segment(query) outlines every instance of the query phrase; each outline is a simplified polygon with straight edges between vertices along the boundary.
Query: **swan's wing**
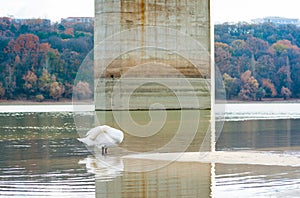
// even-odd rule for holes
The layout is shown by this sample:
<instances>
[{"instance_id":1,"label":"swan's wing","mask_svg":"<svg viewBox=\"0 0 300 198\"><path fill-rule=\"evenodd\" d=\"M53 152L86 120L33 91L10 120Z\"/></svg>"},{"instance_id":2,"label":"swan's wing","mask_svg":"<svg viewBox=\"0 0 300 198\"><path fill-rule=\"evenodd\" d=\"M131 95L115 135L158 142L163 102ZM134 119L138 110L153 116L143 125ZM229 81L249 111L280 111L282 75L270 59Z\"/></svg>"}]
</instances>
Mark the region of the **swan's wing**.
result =
<instances>
[{"instance_id":1,"label":"swan's wing","mask_svg":"<svg viewBox=\"0 0 300 198\"><path fill-rule=\"evenodd\" d=\"M101 126L97 126L97 127L91 129L87 132L86 137L87 137L92 140L94 140L98 137L97 136L103 133L103 130Z\"/></svg>"},{"instance_id":2,"label":"swan's wing","mask_svg":"<svg viewBox=\"0 0 300 198\"><path fill-rule=\"evenodd\" d=\"M123 141L124 135L122 131L108 126L106 126L103 128L103 132L104 131L107 136L108 134L108 138L112 143L117 144L121 143Z\"/></svg>"},{"instance_id":3,"label":"swan's wing","mask_svg":"<svg viewBox=\"0 0 300 198\"><path fill-rule=\"evenodd\" d=\"M117 146L120 142L120 139L117 139L111 136L112 135L108 132L104 132L100 134L99 134L96 139L95 141L97 145L101 146L105 145L107 147L113 147Z\"/></svg>"},{"instance_id":4,"label":"swan's wing","mask_svg":"<svg viewBox=\"0 0 300 198\"><path fill-rule=\"evenodd\" d=\"M102 145L109 146L107 147L115 146L122 142L124 136L122 131L119 130L105 125L101 126L98 126L88 131L85 138L83 138L84 140L83 142L91 144Z\"/></svg>"},{"instance_id":5,"label":"swan's wing","mask_svg":"<svg viewBox=\"0 0 300 198\"><path fill-rule=\"evenodd\" d=\"M108 133L102 132L104 133L100 133L97 137L95 141L97 145L101 146L104 145L108 147L115 146L116 144L114 140L112 139L111 138Z\"/></svg>"}]
</instances>

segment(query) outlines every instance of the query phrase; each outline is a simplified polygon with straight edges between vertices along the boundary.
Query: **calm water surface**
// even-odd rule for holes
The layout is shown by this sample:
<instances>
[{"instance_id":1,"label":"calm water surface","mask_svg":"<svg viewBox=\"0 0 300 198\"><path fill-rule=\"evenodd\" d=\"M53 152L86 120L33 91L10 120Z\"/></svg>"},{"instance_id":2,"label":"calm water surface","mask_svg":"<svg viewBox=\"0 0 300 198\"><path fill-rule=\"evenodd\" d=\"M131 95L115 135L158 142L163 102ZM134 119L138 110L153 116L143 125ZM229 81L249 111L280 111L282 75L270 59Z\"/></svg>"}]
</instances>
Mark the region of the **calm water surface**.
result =
<instances>
[{"instance_id":1,"label":"calm water surface","mask_svg":"<svg viewBox=\"0 0 300 198\"><path fill-rule=\"evenodd\" d=\"M133 152L148 152L162 147L175 139L175 144L167 148L172 152L178 151L181 146L175 146L186 142L184 137L175 138L174 130L178 131L180 121L189 126L194 122L195 112L190 111L190 116L182 118L180 111L169 111L167 115L166 124L160 132L147 138L138 138L127 132L120 148L109 150L109 155L105 156L98 155L96 150L95 155L76 139L89 128L87 126L98 121L117 127L117 123L110 112L97 112L97 121L92 114L82 114L80 119L83 122L74 121L74 113L0 113L0 197L132 197L297 197L300 192L300 168L273 166L209 164L178 162L160 166L159 162L140 160L123 160L121 156ZM226 121L216 147L220 150L265 150L290 155L300 155L300 120L294 119L286 120L248 121ZM197 151L207 149L207 144L201 144L208 127L209 111L201 111L201 118L200 127L195 135L188 130L184 133L194 135L185 151ZM147 124L150 119L147 112L133 112L132 116L139 124ZM159 168L148 172L150 166Z\"/></svg>"}]
</instances>

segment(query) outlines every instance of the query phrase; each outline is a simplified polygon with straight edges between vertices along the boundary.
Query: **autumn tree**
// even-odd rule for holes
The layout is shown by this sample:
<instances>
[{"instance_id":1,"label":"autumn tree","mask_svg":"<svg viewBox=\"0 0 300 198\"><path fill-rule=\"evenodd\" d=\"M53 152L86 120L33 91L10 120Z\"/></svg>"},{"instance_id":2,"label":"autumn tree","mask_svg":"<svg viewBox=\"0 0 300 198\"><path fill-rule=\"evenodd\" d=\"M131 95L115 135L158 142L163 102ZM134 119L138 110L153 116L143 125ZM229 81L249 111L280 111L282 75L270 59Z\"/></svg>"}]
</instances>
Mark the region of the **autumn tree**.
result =
<instances>
[{"instance_id":1,"label":"autumn tree","mask_svg":"<svg viewBox=\"0 0 300 198\"><path fill-rule=\"evenodd\" d=\"M265 97L276 97L280 95L282 87L288 88L291 93L291 97L300 97L300 27L293 25L282 25L278 26L270 23L260 24L251 24L243 23L233 24L226 23L215 25L215 40L217 45L215 45L215 54L216 66L218 67L222 74L226 74L241 81L242 74L248 70L250 70L252 75L262 87L265 92ZM229 56L225 56L224 50L223 45L231 49L230 58ZM241 92L247 92L244 88ZM228 65L228 57L229 57L230 63ZM259 86L257 92L260 88Z\"/></svg>"},{"instance_id":2,"label":"autumn tree","mask_svg":"<svg viewBox=\"0 0 300 198\"><path fill-rule=\"evenodd\" d=\"M277 91L274 84L272 83L270 79L262 79L262 86L264 89L266 93L266 96L269 97L273 97L277 96Z\"/></svg>"},{"instance_id":3,"label":"autumn tree","mask_svg":"<svg viewBox=\"0 0 300 198\"><path fill-rule=\"evenodd\" d=\"M39 19L28 20L20 24L6 17L0 17L0 82L4 91L2 98L9 99L22 99L25 95L30 98L35 98L40 101L47 99L56 97L53 90L50 97L50 85L53 84L52 87L64 87L65 91L61 97L66 97L71 98L73 82L76 76L80 64L87 54L93 47L93 24L71 24L65 27L61 24L57 23L51 24L50 21ZM29 80L32 73L37 77L36 84ZM51 81L51 75L55 75L57 84ZM29 75L28 71L32 72Z\"/></svg>"},{"instance_id":4,"label":"autumn tree","mask_svg":"<svg viewBox=\"0 0 300 198\"><path fill-rule=\"evenodd\" d=\"M276 54L276 55L280 55L284 52L288 52L286 51L290 48L297 49L298 47L294 45L292 45L291 41L287 40L279 40L271 46L274 50Z\"/></svg>"},{"instance_id":5,"label":"autumn tree","mask_svg":"<svg viewBox=\"0 0 300 198\"><path fill-rule=\"evenodd\" d=\"M15 72L13 74L16 78L16 88L20 91L23 87L23 83L22 79L28 70L34 72L36 76L41 72L42 68L41 65L45 60L47 53L50 49L49 44L45 43L39 43L39 38L32 34L22 34L15 40L11 40L5 50L6 55L7 53L8 61L7 63L9 67L9 70Z\"/></svg>"},{"instance_id":6,"label":"autumn tree","mask_svg":"<svg viewBox=\"0 0 300 198\"><path fill-rule=\"evenodd\" d=\"M216 65L219 69L221 73L225 73L230 65L231 54L232 48L228 45L224 43L216 42L215 45L215 63Z\"/></svg>"},{"instance_id":7,"label":"autumn tree","mask_svg":"<svg viewBox=\"0 0 300 198\"><path fill-rule=\"evenodd\" d=\"M290 97L292 94L290 90L286 87L282 87L281 90L281 94L284 99L285 100L289 98L290 98Z\"/></svg>"},{"instance_id":8,"label":"autumn tree","mask_svg":"<svg viewBox=\"0 0 300 198\"><path fill-rule=\"evenodd\" d=\"M24 90L26 94L27 99L29 99L29 97L35 94L37 89L37 77L34 72L33 72L29 70L24 76L23 74L23 79L25 82L23 86Z\"/></svg>"},{"instance_id":9,"label":"autumn tree","mask_svg":"<svg viewBox=\"0 0 300 198\"><path fill-rule=\"evenodd\" d=\"M255 36L250 35L246 40L246 48L250 51L252 55L254 55L255 60L257 60L258 57L267 52L268 52L269 46L268 42L265 41L259 38L253 37Z\"/></svg>"},{"instance_id":10,"label":"autumn tree","mask_svg":"<svg viewBox=\"0 0 300 198\"><path fill-rule=\"evenodd\" d=\"M79 81L73 89L73 92L74 96L72 97L76 98L80 100L85 99L90 99L92 95L92 92L90 88L89 83L81 81Z\"/></svg>"},{"instance_id":11,"label":"autumn tree","mask_svg":"<svg viewBox=\"0 0 300 198\"><path fill-rule=\"evenodd\" d=\"M64 33L69 35L74 36L74 28L68 28L64 30Z\"/></svg>"},{"instance_id":12,"label":"autumn tree","mask_svg":"<svg viewBox=\"0 0 300 198\"><path fill-rule=\"evenodd\" d=\"M259 85L257 81L252 75L251 71L249 70L248 70L242 74L240 78L242 83L240 92L239 93L239 97L243 100L255 100L256 98L256 93L258 89Z\"/></svg>"},{"instance_id":13,"label":"autumn tree","mask_svg":"<svg viewBox=\"0 0 300 198\"><path fill-rule=\"evenodd\" d=\"M5 51L7 53L14 57L18 56L20 58L20 62L26 71L30 69L34 72L34 68L41 62L37 59L40 57L40 53L45 53L45 50L47 50L47 44L42 44L42 46L39 42L39 38L35 35L31 34L22 34L15 40L11 40L8 45Z\"/></svg>"}]
</instances>

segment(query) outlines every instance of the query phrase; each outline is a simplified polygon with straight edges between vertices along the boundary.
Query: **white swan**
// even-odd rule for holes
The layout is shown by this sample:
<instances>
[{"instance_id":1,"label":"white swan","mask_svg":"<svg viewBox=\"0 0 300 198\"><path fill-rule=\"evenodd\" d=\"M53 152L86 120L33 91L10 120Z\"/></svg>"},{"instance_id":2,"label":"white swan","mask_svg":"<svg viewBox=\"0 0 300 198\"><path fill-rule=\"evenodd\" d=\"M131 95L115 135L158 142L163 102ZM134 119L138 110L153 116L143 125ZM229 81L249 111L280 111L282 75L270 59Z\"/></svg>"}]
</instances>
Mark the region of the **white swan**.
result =
<instances>
[{"instance_id":1,"label":"white swan","mask_svg":"<svg viewBox=\"0 0 300 198\"><path fill-rule=\"evenodd\" d=\"M84 143L88 146L95 146L102 149L102 154L106 154L107 152L107 148L110 147L115 147L117 146L123 141L124 135L122 131L111 127L106 125L101 125L103 126L98 126L88 131L85 137L81 138L78 138L78 140Z\"/></svg>"}]
</instances>

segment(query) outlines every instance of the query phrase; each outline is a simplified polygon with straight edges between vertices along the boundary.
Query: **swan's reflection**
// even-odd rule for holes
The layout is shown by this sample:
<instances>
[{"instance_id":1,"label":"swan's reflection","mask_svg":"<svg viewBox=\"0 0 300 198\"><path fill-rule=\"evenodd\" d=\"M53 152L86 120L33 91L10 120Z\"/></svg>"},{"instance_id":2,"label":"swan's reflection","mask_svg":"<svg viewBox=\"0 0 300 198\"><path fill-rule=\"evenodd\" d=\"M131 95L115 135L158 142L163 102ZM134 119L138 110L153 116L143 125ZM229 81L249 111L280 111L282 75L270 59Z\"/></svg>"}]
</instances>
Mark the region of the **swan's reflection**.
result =
<instances>
[{"instance_id":1,"label":"swan's reflection","mask_svg":"<svg viewBox=\"0 0 300 198\"><path fill-rule=\"evenodd\" d=\"M87 172L91 173L96 175L95 176L96 180L111 180L119 176L121 176L124 169L124 166L123 161L120 156L113 156L101 155L97 155L95 156L88 156L88 157L84 159L79 161L79 164L85 164L86 166Z\"/></svg>"}]
</instances>

